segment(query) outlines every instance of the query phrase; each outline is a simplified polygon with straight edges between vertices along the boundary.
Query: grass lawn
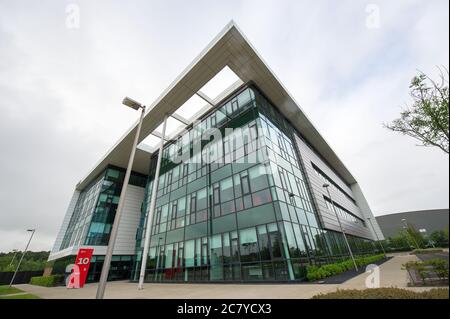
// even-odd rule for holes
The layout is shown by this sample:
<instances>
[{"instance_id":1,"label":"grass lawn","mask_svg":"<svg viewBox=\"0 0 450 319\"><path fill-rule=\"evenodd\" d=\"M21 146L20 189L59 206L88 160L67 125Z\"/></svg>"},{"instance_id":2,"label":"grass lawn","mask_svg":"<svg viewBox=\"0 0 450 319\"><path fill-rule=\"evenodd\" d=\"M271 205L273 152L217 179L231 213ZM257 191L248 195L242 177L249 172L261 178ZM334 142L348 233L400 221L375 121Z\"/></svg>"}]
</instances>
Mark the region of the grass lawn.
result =
<instances>
[{"instance_id":1,"label":"grass lawn","mask_svg":"<svg viewBox=\"0 0 450 319\"><path fill-rule=\"evenodd\" d=\"M11 294L22 293L23 291L17 288L13 287L9 287L9 285L0 285L0 300L5 299L42 299L38 297L38 296L26 293L26 294L15 295L9 296Z\"/></svg>"},{"instance_id":2,"label":"grass lawn","mask_svg":"<svg viewBox=\"0 0 450 319\"><path fill-rule=\"evenodd\" d=\"M2 295L23 292L23 291L17 288L13 287L9 287L9 285L0 285L0 296Z\"/></svg>"},{"instance_id":3,"label":"grass lawn","mask_svg":"<svg viewBox=\"0 0 450 319\"><path fill-rule=\"evenodd\" d=\"M5 296L0 296L0 300L5 299L41 299L41 298L35 295L29 294L20 294L22 295Z\"/></svg>"}]
</instances>

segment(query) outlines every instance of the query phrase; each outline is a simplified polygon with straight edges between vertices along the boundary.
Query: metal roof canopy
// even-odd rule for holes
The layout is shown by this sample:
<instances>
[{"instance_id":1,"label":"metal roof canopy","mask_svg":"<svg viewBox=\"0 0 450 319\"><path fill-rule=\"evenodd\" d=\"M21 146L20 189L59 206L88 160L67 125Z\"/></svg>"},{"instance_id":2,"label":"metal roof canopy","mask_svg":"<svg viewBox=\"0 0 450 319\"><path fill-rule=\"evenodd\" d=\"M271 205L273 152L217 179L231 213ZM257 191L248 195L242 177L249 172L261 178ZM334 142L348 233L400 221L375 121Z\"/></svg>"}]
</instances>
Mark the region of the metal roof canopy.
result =
<instances>
[{"instance_id":1,"label":"metal roof canopy","mask_svg":"<svg viewBox=\"0 0 450 319\"><path fill-rule=\"evenodd\" d=\"M348 184L357 183L355 179L311 122L295 101L246 38L235 23L231 21L195 59L148 108L143 120L142 128L138 144L150 134L155 134L155 130L163 121L165 114L171 115L190 98L198 93L200 89L220 71L227 65L244 83L252 82L272 101L279 110L329 164ZM126 168L138 123L136 122L119 140L84 178L77 184L76 189L81 190L110 164ZM147 147L141 147L137 149L133 166L133 171L148 174L150 158L154 149ZM230 87L213 102L217 102L234 89L238 87L240 83L236 83ZM172 117L184 124L193 119L182 119L176 114ZM204 113L213 106L208 105L208 107L203 107L200 113ZM197 113L193 118L201 115Z\"/></svg>"}]
</instances>

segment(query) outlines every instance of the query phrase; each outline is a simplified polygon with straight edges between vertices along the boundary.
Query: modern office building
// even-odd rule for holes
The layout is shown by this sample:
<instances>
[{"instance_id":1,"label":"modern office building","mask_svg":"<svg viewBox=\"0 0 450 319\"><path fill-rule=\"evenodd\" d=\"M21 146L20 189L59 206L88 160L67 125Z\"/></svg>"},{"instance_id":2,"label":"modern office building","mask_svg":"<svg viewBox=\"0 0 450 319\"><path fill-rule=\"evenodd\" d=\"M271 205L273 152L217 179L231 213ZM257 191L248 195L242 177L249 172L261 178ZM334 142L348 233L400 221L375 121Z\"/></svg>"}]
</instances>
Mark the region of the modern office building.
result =
<instances>
[{"instance_id":1,"label":"modern office building","mask_svg":"<svg viewBox=\"0 0 450 319\"><path fill-rule=\"evenodd\" d=\"M449 225L449 209L434 209L430 210L412 211L388 214L375 217L382 231L386 238L398 236L404 228L406 224L410 225L420 232L424 235L429 235L433 232L448 229Z\"/></svg>"},{"instance_id":2,"label":"modern office building","mask_svg":"<svg viewBox=\"0 0 450 319\"><path fill-rule=\"evenodd\" d=\"M378 249L373 240L384 237L357 182L235 24L231 22L148 109L143 120L141 135L118 232L109 278L138 279L143 251L148 215L151 220L151 233L145 279L149 281L186 282L209 281L292 281L304 279L306 265L326 263L350 257L337 221L339 217L355 254L372 254ZM94 247L94 256L88 280L98 280L112 225L137 124L134 124L126 133L77 185L49 259L54 261L54 272L59 271L74 259L79 247ZM160 140L164 141L159 179L154 179L159 153L156 147ZM149 214L151 192L157 181L156 207L153 214ZM165 120L169 131L160 130Z\"/></svg>"}]
</instances>

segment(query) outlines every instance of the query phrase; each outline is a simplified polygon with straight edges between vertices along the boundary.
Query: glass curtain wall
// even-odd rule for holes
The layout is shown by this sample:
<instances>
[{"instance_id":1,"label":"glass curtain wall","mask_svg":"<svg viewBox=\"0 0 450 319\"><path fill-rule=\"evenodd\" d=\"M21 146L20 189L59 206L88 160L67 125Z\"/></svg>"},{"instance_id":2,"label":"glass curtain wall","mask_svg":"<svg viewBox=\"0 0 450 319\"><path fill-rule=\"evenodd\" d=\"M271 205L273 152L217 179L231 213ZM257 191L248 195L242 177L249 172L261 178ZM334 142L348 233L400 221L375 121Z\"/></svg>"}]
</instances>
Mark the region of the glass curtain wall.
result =
<instances>
[{"instance_id":1,"label":"glass curtain wall","mask_svg":"<svg viewBox=\"0 0 450 319\"><path fill-rule=\"evenodd\" d=\"M125 170L110 165L106 170L99 175L95 180L81 192L62 242L61 249L77 245L107 245L108 243L111 229L118 203L125 173ZM136 186L145 187L147 178L145 175L140 174L133 172L130 178L130 184Z\"/></svg>"},{"instance_id":2,"label":"glass curtain wall","mask_svg":"<svg viewBox=\"0 0 450 319\"><path fill-rule=\"evenodd\" d=\"M345 247L338 233L323 231L319 224L293 142L294 129L254 87L245 87L200 121L194 124L187 132L172 143L164 147L155 211L153 215L150 246L146 276L146 281L273 281L300 280L304 278L307 264L328 262L333 258L347 258ZM132 276L137 281L142 253L142 236L145 232L145 217L148 210L156 164L156 156L152 158L137 243L137 259ZM196 141L211 128L219 128L222 138L213 137L201 142L201 148L196 148ZM351 243L364 254L362 239L353 238ZM188 154L182 162L178 160L184 154Z\"/></svg>"}]
</instances>

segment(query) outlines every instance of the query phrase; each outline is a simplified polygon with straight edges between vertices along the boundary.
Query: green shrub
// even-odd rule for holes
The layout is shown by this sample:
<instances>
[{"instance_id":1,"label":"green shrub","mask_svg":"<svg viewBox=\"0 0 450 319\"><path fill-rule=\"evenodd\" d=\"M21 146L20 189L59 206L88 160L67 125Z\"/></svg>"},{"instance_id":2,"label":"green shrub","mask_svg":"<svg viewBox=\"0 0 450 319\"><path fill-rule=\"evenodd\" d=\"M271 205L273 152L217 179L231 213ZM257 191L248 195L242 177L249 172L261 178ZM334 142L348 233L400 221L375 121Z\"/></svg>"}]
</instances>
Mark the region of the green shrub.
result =
<instances>
[{"instance_id":1,"label":"green shrub","mask_svg":"<svg viewBox=\"0 0 450 319\"><path fill-rule=\"evenodd\" d=\"M449 279L449 268L448 261L443 259L437 259L432 259L424 261L410 261L402 265L404 270L405 268L411 275L411 271L416 271L419 275L425 285L426 280L433 278L434 274L438 276L441 280Z\"/></svg>"},{"instance_id":2,"label":"green shrub","mask_svg":"<svg viewBox=\"0 0 450 319\"><path fill-rule=\"evenodd\" d=\"M342 273L348 270L353 269L354 265L352 260L350 259L344 261L336 263L331 264L327 264L320 266L307 266L307 280L312 281L319 280ZM383 253L378 255L371 256L365 257L358 257L354 259L358 267L362 267L369 264L374 263L386 257Z\"/></svg>"},{"instance_id":3,"label":"green shrub","mask_svg":"<svg viewBox=\"0 0 450 319\"><path fill-rule=\"evenodd\" d=\"M449 265L447 261L443 259L430 259L432 260L424 261L425 265L430 265L436 273L440 279L448 279L449 277Z\"/></svg>"},{"instance_id":4,"label":"green shrub","mask_svg":"<svg viewBox=\"0 0 450 319\"><path fill-rule=\"evenodd\" d=\"M449 299L449 292L448 288L431 289L431 290L421 292L417 292L405 289L395 288L372 288L370 289L358 290L354 289L342 290L338 290L334 292L323 294L316 295L311 298L313 299Z\"/></svg>"},{"instance_id":5,"label":"green shrub","mask_svg":"<svg viewBox=\"0 0 450 319\"><path fill-rule=\"evenodd\" d=\"M35 285L47 287L53 287L62 284L64 280L64 275L52 275L50 276L44 276L32 277L30 281L30 284Z\"/></svg>"},{"instance_id":6,"label":"green shrub","mask_svg":"<svg viewBox=\"0 0 450 319\"><path fill-rule=\"evenodd\" d=\"M443 249L435 248L430 248L426 249L415 249L409 254L427 254L438 253L443 252Z\"/></svg>"}]
</instances>

